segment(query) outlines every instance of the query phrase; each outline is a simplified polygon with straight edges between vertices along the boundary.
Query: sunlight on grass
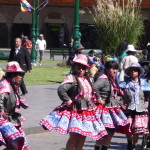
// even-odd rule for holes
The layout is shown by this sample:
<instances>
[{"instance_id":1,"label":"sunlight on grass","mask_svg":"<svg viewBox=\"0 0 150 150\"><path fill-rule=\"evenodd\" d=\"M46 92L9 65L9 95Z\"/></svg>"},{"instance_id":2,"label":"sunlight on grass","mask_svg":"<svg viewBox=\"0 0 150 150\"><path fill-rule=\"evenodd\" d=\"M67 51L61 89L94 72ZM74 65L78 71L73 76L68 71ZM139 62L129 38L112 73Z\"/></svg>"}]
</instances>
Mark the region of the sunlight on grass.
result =
<instances>
[{"instance_id":1,"label":"sunlight on grass","mask_svg":"<svg viewBox=\"0 0 150 150\"><path fill-rule=\"evenodd\" d=\"M36 66L35 68L34 66L31 73L26 73L25 77L25 81L26 85L40 85L55 84L61 82L62 82L65 77L64 75L63 77L63 73L65 72L69 72L70 70L70 68L67 68L55 66Z\"/></svg>"},{"instance_id":2,"label":"sunlight on grass","mask_svg":"<svg viewBox=\"0 0 150 150\"><path fill-rule=\"evenodd\" d=\"M7 60L0 60L0 63L7 63L9 61Z\"/></svg>"},{"instance_id":3,"label":"sunlight on grass","mask_svg":"<svg viewBox=\"0 0 150 150\"><path fill-rule=\"evenodd\" d=\"M52 61L46 60L41 62L44 64L56 64L60 62L61 61Z\"/></svg>"}]
</instances>

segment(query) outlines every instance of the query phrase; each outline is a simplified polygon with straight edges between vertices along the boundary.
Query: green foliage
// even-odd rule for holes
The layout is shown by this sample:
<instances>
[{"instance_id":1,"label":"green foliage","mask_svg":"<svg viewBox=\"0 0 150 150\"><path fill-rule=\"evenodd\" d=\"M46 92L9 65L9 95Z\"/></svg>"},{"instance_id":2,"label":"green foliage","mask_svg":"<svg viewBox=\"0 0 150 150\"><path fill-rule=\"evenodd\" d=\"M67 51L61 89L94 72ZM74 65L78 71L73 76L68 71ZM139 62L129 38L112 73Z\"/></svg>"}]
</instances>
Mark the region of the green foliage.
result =
<instances>
[{"instance_id":1,"label":"green foliage","mask_svg":"<svg viewBox=\"0 0 150 150\"><path fill-rule=\"evenodd\" d=\"M137 45L143 32L144 26L143 22L143 18L140 11L140 4L134 1L128 0L116 0L114 3L113 0L97 0L97 6L94 7L94 11L95 10L93 14L97 32L98 34L98 41L102 47L101 48L108 53L117 55L117 48L119 44L120 44L122 40L128 40L130 44Z\"/></svg>"}]
</instances>

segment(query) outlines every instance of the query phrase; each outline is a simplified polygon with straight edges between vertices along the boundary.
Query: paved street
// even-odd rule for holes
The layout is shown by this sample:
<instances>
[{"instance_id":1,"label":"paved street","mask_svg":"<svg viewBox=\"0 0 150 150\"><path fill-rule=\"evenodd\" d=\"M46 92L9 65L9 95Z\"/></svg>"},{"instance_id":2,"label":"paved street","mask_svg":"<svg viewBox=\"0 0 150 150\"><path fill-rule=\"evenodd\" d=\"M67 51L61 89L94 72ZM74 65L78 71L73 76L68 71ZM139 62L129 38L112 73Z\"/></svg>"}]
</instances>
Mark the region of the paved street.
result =
<instances>
[{"instance_id":1,"label":"paved street","mask_svg":"<svg viewBox=\"0 0 150 150\"><path fill-rule=\"evenodd\" d=\"M62 135L58 133L50 132L45 132L47 133L36 134L27 136L31 150L55 150L65 150L65 145L68 138L68 135ZM120 134L116 134L112 140L111 147L108 149L113 150L126 150L126 140L125 136ZM85 143L84 146L84 150L94 150L94 147L95 141L90 138L87 138ZM141 143L141 138L140 141Z\"/></svg>"}]
</instances>

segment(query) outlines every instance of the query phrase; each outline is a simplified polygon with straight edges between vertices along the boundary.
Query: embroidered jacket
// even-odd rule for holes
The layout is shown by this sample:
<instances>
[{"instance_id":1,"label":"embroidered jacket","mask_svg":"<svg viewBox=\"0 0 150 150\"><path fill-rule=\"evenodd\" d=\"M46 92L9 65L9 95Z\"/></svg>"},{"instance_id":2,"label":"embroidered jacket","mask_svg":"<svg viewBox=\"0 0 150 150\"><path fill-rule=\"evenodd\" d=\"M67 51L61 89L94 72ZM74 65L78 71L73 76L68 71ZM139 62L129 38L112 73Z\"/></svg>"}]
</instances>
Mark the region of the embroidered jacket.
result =
<instances>
[{"instance_id":1,"label":"embroidered jacket","mask_svg":"<svg viewBox=\"0 0 150 150\"><path fill-rule=\"evenodd\" d=\"M101 99L105 101L106 101L106 107L120 107L120 106L123 102L122 95L123 97L123 92L120 91L119 87L116 88L118 89L114 89L111 83L108 78L104 73L103 76L102 74L94 84L94 89L96 93L97 99ZM116 81L114 81L116 85L117 87L117 85Z\"/></svg>"},{"instance_id":2,"label":"embroidered jacket","mask_svg":"<svg viewBox=\"0 0 150 150\"><path fill-rule=\"evenodd\" d=\"M134 110L138 112L143 112L148 110L144 108L145 100L144 91L150 91L150 86L145 80L141 78L140 81L141 82L135 82L130 79L128 82L125 82L119 83L119 86L124 89L126 99L125 103L127 104L127 110Z\"/></svg>"},{"instance_id":3,"label":"embroidered jacket","mask_svg":"<svg viewBox=\"0 0 150 150\"><path fill-rule=\"evenodd\" d=\"M71 100L73 102L74 108L74 109L78 110L93 109L95 107L94 102L94 95L92 94L92 90L91 86L88 81L85 77L78 77L79 81L81 85L81 90L79 87L79 85L78 85L74 75L70 74L64 79L63 83L59 86L58 91L58 95L63 102L63 104L68 101Z\"/></svg>"},{"instance_id":4,"label":"embroidered jacket","mask_svg":"<svg viewBox=\"0 0 150 150\"><path fill-rule=\"evenodd\" d=\"M20 107L21 101L17 96L14 91L12 87L9 82L5 79L3 78L0 82L0 117L2 117L3 113L4 112L8 113L8 120L14 124L15 125L20 125L22 123L23 119L21 116L22 115L18 112Z\"/></svg>"}]
</instances>

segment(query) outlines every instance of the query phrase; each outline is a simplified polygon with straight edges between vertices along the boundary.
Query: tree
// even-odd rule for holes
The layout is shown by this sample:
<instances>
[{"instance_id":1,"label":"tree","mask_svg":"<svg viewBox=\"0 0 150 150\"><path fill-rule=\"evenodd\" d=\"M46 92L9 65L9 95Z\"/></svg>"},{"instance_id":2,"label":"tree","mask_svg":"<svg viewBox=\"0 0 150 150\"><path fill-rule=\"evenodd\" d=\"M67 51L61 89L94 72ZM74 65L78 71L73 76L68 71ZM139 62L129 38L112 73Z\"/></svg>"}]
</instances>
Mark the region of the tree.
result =
<instances>
[{"instance_id":1,"label":"tree","mask_svg":"<svg viewBox=\"0 0 150 150\"><path fill-rule=\"evenodd\" d=\"M94 10L93 15L96 26L97 34L98 32L98 42L102 49L106 52L110 54L114 54L117 55L117 48L119 44L120 44L122 40L126 40L130 43L137 46L139 42L141 36L144 32L143 33L144 26L143 21L144 19L141 14L141 9L140 5L141 3L134 0L97 0L97 4L98 5L94 6Z\"/></svg>"}]
</instances>

